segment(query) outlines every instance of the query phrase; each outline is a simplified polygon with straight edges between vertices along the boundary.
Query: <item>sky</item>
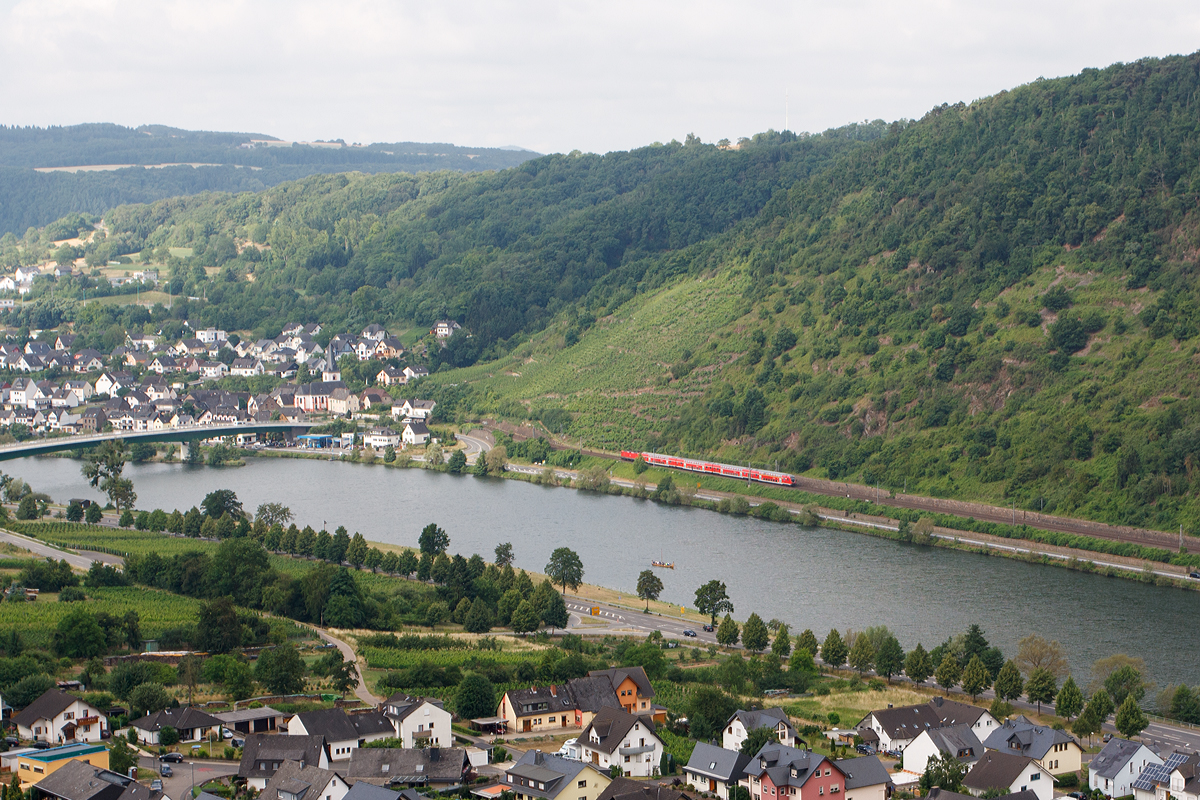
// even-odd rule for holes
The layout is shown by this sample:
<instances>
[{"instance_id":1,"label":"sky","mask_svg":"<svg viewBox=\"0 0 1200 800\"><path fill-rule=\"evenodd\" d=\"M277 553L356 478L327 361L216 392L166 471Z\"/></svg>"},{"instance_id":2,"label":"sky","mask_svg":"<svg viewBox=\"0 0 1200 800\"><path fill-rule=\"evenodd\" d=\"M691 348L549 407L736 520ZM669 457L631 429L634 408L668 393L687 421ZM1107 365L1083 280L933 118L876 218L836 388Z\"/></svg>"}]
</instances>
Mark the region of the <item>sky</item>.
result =
<instances>
[{"instance_id":1,"label":"sky","mask_svg":"<svg viewBox=\"0 0 1200 800\"><path fill-rule=\"evenodd\" d=\"M474 146L517 145L541 152L606 152L695 135L707 142L746 136L772 128L814 132L864 119L918 118L935 105L977 99L1039 78L1074 74L1085 68L1200 50L1200 4L1194 0L953 2L949 0L859 0L721 3L603 0L497 2L369 0L0 0L0 124L45 126L96 122L264 133L291 140L342 139L348 142L446 142Z\"/></svg>"}]
</instances>

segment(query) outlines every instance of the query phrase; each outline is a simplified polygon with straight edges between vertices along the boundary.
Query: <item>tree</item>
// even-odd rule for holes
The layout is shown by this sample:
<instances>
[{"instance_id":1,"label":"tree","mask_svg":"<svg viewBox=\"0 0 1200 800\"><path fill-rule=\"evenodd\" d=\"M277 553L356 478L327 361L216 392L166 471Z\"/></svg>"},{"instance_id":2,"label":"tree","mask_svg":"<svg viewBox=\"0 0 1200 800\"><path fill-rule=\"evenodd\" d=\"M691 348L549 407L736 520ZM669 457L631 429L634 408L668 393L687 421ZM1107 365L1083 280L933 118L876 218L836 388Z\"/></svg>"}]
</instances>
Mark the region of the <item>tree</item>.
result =
<instances>
[{"instance_id":1,"label":"tree","mask_svg":"<svg viewBox=\"0 0 1200 800\"><path fill-rule=\"evenodd\" d=\"M1171 695L1169 714L1171 718L1192 724L1200 722L1200 698L1185 684L1181 684Z\"/></svg>"},{"instance_id":2,"label":"tree","mask_svg":"<svg viewBox=\"0 0 1200 800\"><path fill-rule=\"evenodd\" d=\"M221 489L208 493L202 502L200 507L204 515L212 519L218 519L227 515L236 520L242 519L245 515L241 502L234 491L226 489Z\"/></svg>"},{"instance_id":3,"label":"tree","mask_svg":"<svg viewBox=\"0 0 1200 800\"><path fill-rule=\"evenodd\" d=\"M717 627L716 636L718 643L725 646L732 646L736 645L740 635L739 627L729 614L726 614L719 626Z\"/></svg>"},{"instance_id":4,"label":"tree","mask_svg":"<svg viewBox=\"0 0 1200 800\"><path fill-rule=\"evenodd\" d=\"M648 612L648 603L652 600L657 600L664 588L662 580L651 570L643 570L639 575L637 583L637 590L638 596L646 601L646 609Z\"/></svg>"},{"instance_id":5,"label":"tree","mask_svg":"<svg viewBox=\"0 0 1200 800\"><path fill-rule=\"evenodd\" d=\"M1148 726L1148 721L1141 709L1136 698L1133 694L1128 694L1118 709L1115 718L1115 726L1124 738L1131 739L1138 734Z\"/></svg>"},{"instance_id":6,"label":"tree","mask_svg":"<svg viewBox=\"0 0 1200 800\"><path fill-rule=\"evenodd\" d=\"M748 619L742 631L742 642L746 649L756 652L760 652L766 649L769 643L769 632L767 626L757 613L752 613Z\"/></svg>"},{"instance_id":7,"label":"tree","mask_svg":"<svg viewBox=\"0 0 1200 800\"><path fill-rule=\"evenodd\" d=\"M1119 707L1123 705L1126 698L1132 696L1136 702L1140 702L1144 696L1146 685L1139 670L1129 663L1113 671L1104 682L1104 687L1112 699L1114 704Z\"/></svg>"},{"instance_id":8,"label":"tree","mask_svg":"<svg viewBox=\"0 0 1200 800\"><path fill-rule=\"evenodd\" d=\"M788 658L792 651L792 646L790 632L789 628L786 623L781 623L776 632L771 648L772 654L783 660Z\"/></svg>"},{"instance_id":9,"label":"tree","mask_svg":"<svg viewBox=\"0 0 1200 800\"><path fill-rule=\"evenodd\" d=\"M507 461L507 452L504 446L494 447L476 461L484 460L488 474L503 475Z\"/></svg>"},{"instance_id":10,"label":"tree","mask_svg":"<svg viewBox=\"0 0 1200 800\"><path fill-rule=\"evenodd\" d=\"M21 498L15 515L17 520L33 520L38 518L38 511L37 502L32 494L27 494Z\"/></svg>"},{"instance_id":11,"label":"tree","mask_svg":"<svg viewBox=\"0 0 1200 800\"><path fill-rule=\"evenodd\" d=\"M800 636L797 637L796 646L799 649L806 649L811 655L815 655L819 649L819 643L815 635L811 629L805 629Z\"/></svg>"},{"instance_id":12,"label":"tree","mask_svg":"<svg viewBox=\"0 0 1200 800\"><path fill-rule=\"evenodd\" d=\"M1130 656L1124 653L1118 653L1096 660L1091 667L1090 678L1087 690L1089 694L1094 693L1105 686L1109 677L1123 667L1128 666L1132 668L1142 675L1146 675L1146 665L1144 659L1134 656Z\"/></svg>"},{"instance_id":13,"label":"tree","mask_svg":"<svg viewBox=\"0 0 1200 800\"><path fill-rule=\"evenodd\" d=\"M152 682L148 682L138 685L131 693L129 699L132 714L135 718L160 711L168 707L171 703L171 699L165 688L160 683Z\"/></svg>"},{"instance_id":14,"label":"tree","mask_svg":"<svg viewBox=\"0 0 1200 800\"><path fill-rule=\"evenodd\" d=\"M76 500L72 500L68 505L66 512L66 518L68 522L78 523L84 520L84 510L82 504Z\"/></svg>"},{"instance_id":15,"label":"tree","mask_svg":"<svg viewBox=\"0 0 1200 800\"><path fill-rule=\"evenodd\" d=\"M559 547L554 550L545 569L546 574L553 583L561 585L564 594L569 586L574 592L580 586L584 572L582 563L578 555L567 547Z\"/></svg>"},{"instance_id":16,"label":"tree","mask_svg":"<svg viewBox=\"0 0 1200 800\"><path fill-rule=\"evenodd\" d=\"M356 532L348 545L346 553L346 561L356 568L359 568L365 563L369 549L365 539L360 532Z\"/></svg>"},{"instance_id":17,"label":"tree","mask_svg":"<svg viewBox=\"0 0 1200 800\"><path fill-rule=\"evenodd\" d=\"M456 450L451 456L447 463L447 470L452 474L461 474L466 469L467 463L465 453L461 450Z\"/></svg>"},{"instance_id":18,"label":"tree","mask_svg":"<svg viewBox=\"0 0 1200 800\"><path fill-rule=\"evenodd\" d=\"M1096 717L1099 722L1103 723L1114 710L1115 706L1110 695L1103 688L1093 693L1088 702L1085 712L1094 711Z\"/></svg>"},{"instance_id":19,"label":"tree","mask_svg":"<svg viewBox=\"0 0 1200 800\"><path fill-rule=\"evenodd\" d=\"M848 655L848 664L861 674L873 668L875 662L876 650L867 635L859 634L855 639Z\"/></svg>"},{"instance_id":20,"label":"tree","mask_svg":"<svg viewBox=\"0 0 1200 800\"><path fill-rule=\"evenodd\" d=\"M496 566L502 568L512 565L514 557L512 542L505 542L497 545L494 552Z\"/></svg>"},{"instance_id":21,"label":"tree","mask_svg":"<svg viewBox=\"0 0 1200 800\"><path fill-rule=\"evenodd\" d=\"M1009 659L1002 667L994 683L994 689L997 697L1006 701L1012 701L1018 699L1024 692L1024 681L1019 670L1013 660Z\"/></svg>"},{"instance_id":22,"label":"tree","mask_svg":"<svg viewBox=\"0 0 1200 800\"><path fill-rule=\"evenodd\" d=\"M107 494L112 504L119 511L135 502L137 497L133 490L132 481L122 478L127 452L124 440L119 439L107 441L87 453L82 466L83 475L92 487L97 487Z\"/></svg>"},{"instance_id":23,"label":"tree","mask_svg":"<svg viewBox=\"0 0 1200 800\"><path fill-rule=\"evenodd\" d=\"M358 673L356 664L352 661L342 661L330 672L331 686L343 696L358 685Z\"/></svg>"},{"instance_id":24,"label":"tree","mask_svg":"<svg viewBox=\"0 0 1200 800\"><path fill-rule=\"evenodd\" d=\"M459 684L455 696L455 709L461 719L466 720L493 715L497 706L494 684L484 675L476 672L468 672Z\"/></svg>"},{"instance_id":25,"label":"tree","mask_svg":"<svg viewBox=\"0 0 1200 800\"><path fill-rule=\"evenodd\" d=\"M109 767L112 771L122 775L128 774L129 769L137 764L137 755L129 745L128 740L122 737L114 737L112 745L109 751Z\"/></svg>"},{"instance_id":26,"label":"tree","mask_svg":"<svg viewBox=\"0 0 1200 800\"><path fill-rule=\"evenodd\" d=\"M1015 659L1016 665L1025 676L1031 676L1033 672L1040 668L1048 670L1056 680L1069 674L1069 666L1065 652L1058 641L1048 641L1039 635L1033 634L1020 639L1018 646L1018 653Z\"/></svg>"},{"instance_id":27,"label":"tree","mask_svg":"<svg viewBox=\"0 0 1200 800\"><path fill-rule=\"evenodd\" d=\"M875 658L875 671L889 682L891 677L900 673L904 669L905 654L897 638L893 635L888 635L880 646Z\"/></svg>"},{"instance_id":28,"label":"tree","mask_svg":"<svg viewBox=\"0 0 1200 800\"><path fill-rule=\"evenodd\" d=\"M1076 737L1081 739L1085 736L1089 738L1102 729L1101 722L1097 716L1097 712L1089 704L1072 725L1071 730Z\"/></svg>"},{"instance_id":29,"label":"tree","mask_svg":"<svg viewBox=\"0 0 1200 800\"><path fill-rule=\"evenodd\" d=\"M936 672L935 678L939 686L948 691L958 684L961 675L961 671L957 659L954 654L950 652L946 652L941 661Z\"/></svg>"},{"instance_id":30,"label":"tree","mask_svg":"<svg viewBox=\"0 0 1200 800\"><path fill-rule=\"evenodd\" d=\"M90 658L104 654L108 648L107 636L94 615L83 608L74 608L59 621L54 638L54 645L56 652L69 658Z\"/></svg>"},{"instance_id":31,"label":"tree","mask_svg":"<svg viewBox=\"0 0 1200 800\"><path fill-rule=\"evenodd\" d=\"M541 626L541 620L535 608L529 600L522 600L513 613L510 624L512 629L515 633L523 634L535 631Z\"/></svg>"},{"instance_id":32,"label":"tree","mask_svg":"<svg viewBox=\"0 0 1200 800\"><path fill-rule=\"evenodd\" d=\"M709 684L701 684L692 691L687 707L691 736L702 741L719 736L727 721L739 707L737 701L716 686Z\"/></svg>"},{"instance_id":33,"label":"tree","mask_svg":"<svg viewBox=\"0 0 1200 800\"><path fill-rule=\"evenodd\" d=\"M257 509L255 515L255 520L262 520L269 527L277 525L281 527L287 526L295 517L288 506L273 502L269 503L260 504Z\"/></svg>"},{"instance_id":34,"label":"tree","mask_svg":"<svg viewBox=\"0 0 1200 800\"><path fill-rule=\"evenodd\" d=\"M491 613L481 597L476 597L464 619L463 625L466 632L473 633L486 633L490 631L492 623Z\"/></svg>"},{"instance_id":35,"label":"tree","mask_svg":"<svg viewBox=\"0 0 1200 800\"><path fill-rule=\"evenodd\" d=\"M198 616L194 643L198 649L212 653L227 653L242 645L242 629L231 597L223 596L202 605Z\"/></svg>"},{"instance_id":36,"label":"tree","mask_svg":"<svg viewBox=\"0 0 1200 800\"><path fill-rule=\"evenodd\" d=\"M845 663L849 650L840 634L835 628L830 630L820 649L820 657L830 667L836 668Z\"/></svg>"},{"instance_id":37,"label":"tree","mask_svg":"<svg viewBox=\"0 0 1200 800\"><path fill-rule=\"evenodd\" d=\"M726 587L724 583L714 579L698 588L695 594L695 606L699 612L710 616L710 625L715 625L717 616L722 613L730 614L735 610L727 594Z\"/></svg>"},{"instance_id":38,"label":"tree","mask_svg":"<svg viewBox=\"0 0 1200 800\"><path fill-rule=\"evenodd\" d=\"M908 654L905 660L905 673L914 683L921 684L934 672L931 657L919 641L915 649Z\"/></svg>"},{"instance_id":39,"label":"tree","mask_svg":"<svg viewBox=\"0 0 1200 800\"><path fill-rule=\"evenodd\" d=\"M450 541L447 533L435 523L430 523L423 528L419 537L419 548L421 553L435 557L446 552Z\"/></svg>"},{"instance_id":40,"label":"tree","mask_svg":"<svg viewBox=\"0 0 1200 800\"><path fill-rule=\"evenodd\" d=\"M1079 713L1084 705L1084 696L1072 677L1068 676L1057 694L1056 705L1056 712L1069 720Z\"/></svg>"},{"instance_id":41,"label":"tree","mask_svg":"<svg viewBox=\"0 0 1200 800\"><path fill-rule=\"evenodd\" d=\"M159 744L168 747L178 744L180 738L178 730L171 726L162 726L159 732Z\"/></svg>"},{"instance_id":42,"label":"tree","mask_svg":"<svg viewBox=\"0 0 1200 800\"><path fill-rule=\"evenodd\" d=\"M972 657L979 656L982 660L989 647L989 643L978 624L971 624L964 636L962 647L962 657L964 665L968 664Z\"/></svg>"},{"instance_id":43,"label":"tree","mask_svg":"<svg viewBox=\"0 0 1200 800\"><path fill-rule=\"evenodd\" d=\"M261 653L255 666L255 677L273 694L287 695L299 693L304 687L305 665L298 652L292 644L288 643L266 650Z\"/></svg>"},{"instance_id":44,"label":"tree","mask_svg":"<svg viewBox=\"0 0 1200 800\"><path fill-rule=\"evenodd\" d=\"M920 779L919 786L922 793L927 795L930 789L938 787L947 792L960 792L966 772L966 766L958 761L953 753L943 753L936 757L929 758L925 770Z\"/></svg>"},{"instance_id":45,"label":"tree","mask_svg":"<svg viewBox=\"0 0 1200 800\"><path fill-rule=\"evenodd\" d=\"M773 727L760 727L749 731L748 736L741 744L739 751L742 755L750 756L754 756L766 745L778 741Z\"/></svg>"},{"instance_id":46,"label":"tree","mask_svg":"<svg viewBox=\"0 0 1200 800\"><path fill-rule=\"evenodd\" d=\"M971 696L973 701L986 689L991 685L991 677L985 664L979 654L974 654L962 674L962 685L963 691Z\"/></svg>"},{"instance_id":47,"label":"tree","mask_svg":"<svg viewBox=\"0 0 1200 800\"><path fill-rule=\"evenodd\" d=\"M93 503L87 507L84 516L86 522L93 525L98 524L102 521L103 515L103 511L99 504Z\"/></svg>"},{"instance_id":48,"label":"tree","mask_svg":"<svg viewBox=\"0 0 1200 800\"><path fill-rule=\"evenodd\" d=\"M1052 702L1057 693L1057 681L1053 673L1047 667L1038 667L1030 674L1025 686L1026 696L1029 702L1036 703L1040 715L1040 704Z\"/></svg>"}]
</instances>

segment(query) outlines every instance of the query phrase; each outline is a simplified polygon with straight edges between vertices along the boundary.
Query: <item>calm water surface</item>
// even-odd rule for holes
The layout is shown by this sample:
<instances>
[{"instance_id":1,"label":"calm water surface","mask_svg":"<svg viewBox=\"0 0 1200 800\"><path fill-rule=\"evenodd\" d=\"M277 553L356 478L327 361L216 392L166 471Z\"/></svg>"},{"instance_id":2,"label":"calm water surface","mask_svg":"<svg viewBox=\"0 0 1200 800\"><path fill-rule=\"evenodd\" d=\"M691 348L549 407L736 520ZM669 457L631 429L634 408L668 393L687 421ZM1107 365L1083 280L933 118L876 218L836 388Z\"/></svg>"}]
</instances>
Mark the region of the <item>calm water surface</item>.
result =
<instances>
[{"instance_id":1,"label":"calm water surface","mask_svg":"<svg viewBox=\"0 0 1200 800\"><path fill-rule=\"evenodd\" d=\"M586 581L634 593L638 574L655 558L675 562L675 570L657 570L665 586L662 600L690 606L696 587L713 578L724 581L740 619L755 612L786 621L796 633L811 627L821 639L830 627L859 629L883 623L894 630L907 650L920 641L927 649L978 622L991 642L1012 656L1021 637L1034 632L1063 643L1076 676L1085 678L1093 660L1119 651L1143 657L1158 685L1176 682L1200 683L1200 643L1184 634L1200 616L1200 594L956 551L915 546L859 534L725 516L702 510L662 506L646 501L536 486L520 482L315 460L251 459L246 467L220 469L159 464L129 465L125 474L134 480L139 508L188 509L214 489L233 488L249 511L266 501L289 505L301 526L344 525L372 540L415 546L422 526L435 521L449 532L452 552L491 556L496 543L512 541L518 566L541 571L555 547L569 546L581 555ZM79 462L63 458L31 458L7 463L5 470L58 500L102 496L82 479Z\"/></svg>"}]
</instances>

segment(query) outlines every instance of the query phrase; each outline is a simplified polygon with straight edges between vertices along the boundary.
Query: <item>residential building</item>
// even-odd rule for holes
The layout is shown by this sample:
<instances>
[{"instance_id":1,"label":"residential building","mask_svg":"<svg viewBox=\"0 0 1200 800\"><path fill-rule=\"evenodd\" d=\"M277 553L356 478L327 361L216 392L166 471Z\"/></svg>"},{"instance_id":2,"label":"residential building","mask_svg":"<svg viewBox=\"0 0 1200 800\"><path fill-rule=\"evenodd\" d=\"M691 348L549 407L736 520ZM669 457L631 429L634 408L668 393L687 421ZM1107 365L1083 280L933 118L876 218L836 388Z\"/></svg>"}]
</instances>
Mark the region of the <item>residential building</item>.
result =
<instances>
[{"instance_id":1,"label":"residential building","mask_svg":"<svg viewBox=\"0 0 1200 800\"><path fill-rule=\"evenodd\" d=\"M403 369L392 367L384 367L376 376L376 383L384 386L401 385L407 383L408 377Z\"/></svg>"},{"instance_id":2,"label":"residential building","mask_svg":"<svg viewBox=\"0 0 1200 800\"><path fill-rule=\"evenodd\" d=\"M221 362L205 361L201 361L197 364L199 377L204 380L224 378L228 373L229 369L227 365Z\"/></svg>"},{"instance_id":3,"label":"residential building","mask_svg":"<svg viewBox=\"0 0 1200 800\"><path fill-rule=\"evenodd\" d=\"M330 393L328 401L328 409L331 414L347 416L360 410L360 404L359 397L343 385L333 389Z\"/></svg>"},{"instance_id":4,"label":"residential building","mask_svg":"<svg viewBox=\"0 0 1200 800\"><path fill-rule=\"evenodd\" d=\"M1021 714L1005 722L984 740L987 749L1026 756L1036 760L1053 775L1061 775L1079 771L1082 765L1083 749L1073 737L1064 731L1037 724Z\"/></svg>"},{"instance_id":5,"label":"residential building","mask_svg":"<svg viewBox=\"0 0 1200 800\"><path fill-rule=\"evenodd\" d=\"M1114 737L1104 747L1088 764L1088 788L1094 791L1099 791L1111 798L1133 795L1133 784L1148 766L1153 765L1162 766L1165 760L1144 744Z\"/></svg>"},{"instance_id":6,"label":"residential building","mask_svg":"<svg viewBox=\"0 0 1200 800\"><path fill-rule=\"evenodd\" d=\"M505 719L510 732L528 732L550 730L566 727L573 727L577 705L566 685L552 685L506 692L502 697L496 715Z\"/></svg>"},{"instance_id":7,"label":"residential building","mask_svg":"<svg viewBox=\"0 0 1200 800\"><path fill-rule=\"evenodd\" d=\"M210 345L223 343L228 340L228 335L226 331L212 328L208 328L196 332L196 339L205 344Z\"/></svg>"},{"instance_id":8,"label":"residential building","mask_svg":"<svg viewBox=\"0 0 1200 800\"><path fill-rule=\"evenodd\" d=\"M379 324L372 323L366 326L360 333L360 338L378 342L383 341L388 335L386 330Z\"/></svg>"},{"instance_id":9,"label":"residential building","mask_svg":"<svg viewBox=\"0 0 1200 800\"><path fill-rule=\"evenodd\" d=\"M961 724L926 729L904 748L904 771L923 775L929 759L946 755L956 758L959 762L970 766L984 754L984 747L969 725Z\"/></svg>"},{"instance_id":10,"label":"residential building","mask_svg":"<svg viewBox=\"0 0 1200 800\"><path fill-rule=\"evenodd\" d=\"M198 708L188 706L180 708L168 708L133 721L129 723L141 742L157 746L162 728L169 727L177 730L179 742L203 741L213 733L219 738L222 721Z\"/></svg>"},{"instance_id":11,"label":"residential building","mask_svg":"<svg viewBox=\"0 0 1200 800\"><path fill-rule=\"evenodd\" d=\"M343 800L422 800L421 796L413 789L404 790L410 794L387 789L361 780L353 784Z\"/></svg>"},{"instance_id":12,"label":"residential building","mask_svg":"<svg viewBox=\"0 0 1200 800\"><path fill-rule=\"evenodd\" d=\"M410 749L392 748L355 748L344 770L346 777L354 782L365 781L374 785L391 787L420 786L442 789L462 783L470 773L471 767L466 750L462 748L441 748L431 747Z\"/></svg>"},{"instance_id":13,"label":"residential building","mask_svg":"<svg viewBox=\"0 0 1200 800\"><path fill-rule=\"evenodd\" d=\"M600 794L608 788L612 781L608 774L593 765L530 749L505 774L503 780L507 790L512 792L518 800L599 800Z\"/></svg>"},{"instance_id":14,"label":"residential building","mask_svg":"<svg viewBox=\"0 0 1200 800\"><path fill-rule=\"evenodd\" d=\"M443 339L451 337L461 326L456 321L449 319L437 320L431 332L439 339Z\"/></svg>"},{"instance_id":15,"label":"residential building","mask_svg":"<svg viewBox=\"0 0 1200 800\"><path fill-rule=\"evenodd\" d=\"M655 725L650 716L636 716L621 709L603 708L593 718L590 723L577 738L583 760L606 771L614 764L619 766L625 777L651 777L657 775L664 749L663 742L655 733Z\"/></svg>"},{"instance_id":16,"label":"residential building","mask_svg":"<svg viewBox=\"0 0 1200 800\"><path fill-rule=\"evenodd\" d=\"M749 711L739 710L728 720L722 735L722 747L727 750L737 751L748 738L751 731L761 728L771 728L777 741L788 747L795 747L797 735L794 727L782 709L777 706L765 709Z\"/></svg>"},{"instance_id":17,"label":"residential building","mask_svg":"<svg viewBox=\"0 0 1200 800\"><path fill-rule=\"evenodd\" d=\"M731 791L745 776L745 768L752 757L735 750L725 749L709 743L698 742L693 749L691 757L683 770L687 784L698 791L714 795L723 800L729 800Z\"/></svg>"},{"instance_id":18,"label":"residential building","mask_svg":"<svg viewBox=\"0 0 1200 800\"><path fill-rule=\"evenodd\" d=\"M158 800L164 797L161 791L154 791L128 777L102 767L92 765L73 759L34 785L34 795L42 799L61 800Z\"/></svg>"},{"instance_id":19,"label":"residential building","mask_svg":"<svg viewBox=\"0 0 1200 800\"><path fill-rule=\"evenodd\" d=\"M840 794L844 785L845 777L835 765L823 756L811 751L786 747L775 743L770 743L762 748L746 765L746 776L740 784L749 790L752 800L767 800L784 796L794 797L798 800L814 800Z\"/></svg>"},{"instance_id":20,"label":"residential building","mask_svg":"<svg viewBox=\"0 0 1200 800\"><path fill-rule=\"evenodd\" d=\"M887 769L875 755L839 760L833 763L845 775L844 800L884 800L891 796L895 787Z\"/></svg>"},{"instance_id":21,"label":"residential building","mask_svg":"<svg viewBox=\"0 0 1200 800\"><path fill-rule=\"evenodd\" d=\"M107 720L101 711L88 703L56 687L48 690L13 718L21 738L61 743L78 741L95 742L100 740L102 732L107 729Z\"/></svg>"},{"instance_id":22,"label":"residential building","mask_svg":"<svg viewBox=\"0 0 1200 800\"><path fill-rule=\"evenodd\" d=\"M268 706L257 707L219 713L214 715L227 729L243 734L267 733L277 731L280 721L287 715Z\"/></svg>"},{"instance_id":23,"label":"residential building","mask_svg":"<svg viewBox=\"0 0 1200 800\"><path fill-rule=\"evenodd\" d=\"M426 400L406 400L401 401L398 405L394 405L392 411L393 416L399 418L410 418L414 419L427 420L432 413L436 405L436 401Z\"/></svg>"},{"instance_id":24,"label":"residential building","mask_svg":"<svg viewBox=\"0 0 1200 800\"><path fill-rule=\"evenodd\" d=\"M1174 752L1166 756L1163 765L1149 764L1133 783L1134 796L1135 800L1198 800L1200 796L1200 754Z\"/></svg>"},{"instance_id":25,"label":"residential building","mask_svg":"<svg viewBox=\"0 0 1200 800\"><path fill-rule=\"evenodd\" d=\"M454 740L451 728L452 715L445 710L443 701L435 698L414 697L401 693L388 697L383 704L383 712L392 725L395 737L400 739L404 748L417 748L429 746L444 747L453 745Z\"/></svg>"},{"instance_id":26,"label":"residential building","mask_svg":"<svg viewBox=\"0 0 1200 800\"><path fill-rule=\"evenodd\" d=\"M406 377L406 383L419 378L427 377L429 374L428 368L417 366L406 366L403 371Z\"/></svg>"},{"instance_id":27,"label":"residential building","mask_svg":"<svg viewBox=\"0 0 1200 800\"><path fill-rule=\"evenodd\" d=\"M77 743L44 750L35 750L18 756L12 773L19 778L22 789L27 791L30 787L56 771L70 761L76 761L96 767L109 769L109 754L107 748L98 743Z\"/></svg>"},{"instance_id":28,"label":"residential building","mask_svg":"<svg viewBox=\"0 0 1200 800\"><path fill-rule=\"evenodd\" d=\"M1016 754L989 750L976 762L963 779L963 787L976 797L995 790L1007 793L1031 791L1041 800L1052 800L1054 792L1054 776L1035 759Z\"/></svg>"},{"instance_id":29,"label":"residential building","mask_svg":"<svg viewBox=\"0 0 1200 800\"><path fill-rule=\"evenodd\" d=\"M979 707L946 699L942 697L935 697L927 703L873 711L856 724L855 728L867 744L884 751L904 750L923 730L951 725L965 724L972 729L980 740L986 739L998 726L998 722L988 711Z\"/></svg>"},{"instance_id":30,"label":"residential building","mask_svg":"<svg viewBox=\"0 0 1200 800\"><path fill-rule=\"evenodd\" d=\"M293 761L288 761L283 763L267 783L256 800L343 800L350 788L348 783L335 771Z\"/></svg>"},{"instance_id":31,"label":"residential building","mask_svg":"<svg viewBox=\"0 0 1200 800\"><path fill-rule=\"evenodd\" d=\"M642 666L602 670L593 670L588 673L589 677L607 677L624 710L632 714L652 716L656 723L666 723L666 709L654 706L652 702L655 692Z\"/></svg>"},{"instance_id":32,"label":"residential building","mask_svg":"<svg viewBox=\"0 0 1200 800\"><path fill-rule=\"evenodd\" d=\"M612 780L608 787L602 791L597 800L692 800L693 794L662 785L620 777Z\"/></svg>"},{"instance_id":33,"label":"residential building","mask_svg":"<svg viewBox=\"0 0 1200 800\"><path fill-rule=\"evenodd\" d=\"M339 380L335 381L323 381L304 384L296 388L294 399L295 406L301 410L309 413L324 411L329 411L329 400L334 390L339 388L346 389L345 384Z\"/></svg>"},{"instance_id":34,"label":"residential building","mask_svg":"<svg viewBox=\"0 0 1200 800\"><path fill-rule=\"evenodd\" d=\"M402 422L401 435L401 440L405 445L422 446L426 444L430 438L430 432L423 421L406 419Z\"/></svg>"},{"instance_id":35,"label":"residential building","mask_svg":"<svg viewBox=\"0 0 1200 800\"><path fill-rule=\"evenodd\" d=\"M235 376L252 377L264 374L265 368L261 359L253 358L238 358L233 361L230 370L230 374Z\"/></svg>"},{"instance_id":36,"label":"residential building","mask_svg":"<svg viewBox=\"0 0 1200 800\"><path fill-rule=\"evenodd\" d=\"M330 764L328 749L322 736L250 734L246 736L237 775L246 781L250 788L261 791L284 763L293 762L327 769Z\"/></svg>"},{"instance_id":37,"label":"residential building","mask_svg":"<svg viewBox=\"0 0 1200 800\"><path fill-rule=\"evenodd\" d=\"M331 761L336 762L349 759L351 751L368 742L395 737L395 727L382 711L373 710L368 712L350 714L339 708L303 712L292 717L287 726L289 735L322 735L328 747Z\"/></svg>"}]
</instances>

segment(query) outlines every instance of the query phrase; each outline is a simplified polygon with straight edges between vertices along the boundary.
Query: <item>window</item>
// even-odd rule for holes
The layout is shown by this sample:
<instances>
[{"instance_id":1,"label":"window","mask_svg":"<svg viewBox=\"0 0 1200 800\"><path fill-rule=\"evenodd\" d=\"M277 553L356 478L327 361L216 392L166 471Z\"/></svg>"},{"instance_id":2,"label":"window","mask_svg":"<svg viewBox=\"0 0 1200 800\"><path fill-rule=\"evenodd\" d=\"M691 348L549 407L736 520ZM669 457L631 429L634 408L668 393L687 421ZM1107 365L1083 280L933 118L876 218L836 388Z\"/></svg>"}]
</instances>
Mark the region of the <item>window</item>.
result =
<instances>
[{"instance_id":1,"label":"window","mask_svg":"<svg viewBox=\"0 0 1200 800\"><path fill-rule=\"evenodd\" d=\"M1030 781L1036 781L1040 779L1040 773L1035 773L1030 777Z\"/></svg>"},{"instance_id":2,"label":"window","mask_svg":"<svg viewBox=\"0 0 1200 800\"><path fill-rule=\"evenodd\" d=\"M824 794L824 787L819 787L819 795L823 796Z\"/></svg>"},{"instance_id":3,"label":"window","mask_svg":"<svg viewBox=\"0 0 1200 800\"><path fill-rule=\"evenodd\" d=\"M389 772L390 768L390 764L381 764L381 772L385 773Z\"/></svg>"},{"instance_id":4,"label":"window","mask_svg":"<svg viewBox=\"0 0 1200 800\"><path fill-rule=\"evenodd\" d=\"M586 780L581 780L577 782L577 788L586 788Z\"/></svg>"},{"instance_id":5,"label":"window","mask_svg":"<svg viewBox=\"0 0 1200 800\"><path fill-rule=\"evenodd\" d=\"M627 763L629 763L631 761L631 757L629 755L625 755L624 757L624 761Z\"/></svg>"},{"instance_id":6,"label":"window","mask_svg":"<svg viewBox=\"0 0 1200 800\"><path fill-rule=\"evenodd\" d=\"M555 723L557 718L554 716L550 716L548 719L549 724L553 724Z\"/></svg>"}]
</instances>

